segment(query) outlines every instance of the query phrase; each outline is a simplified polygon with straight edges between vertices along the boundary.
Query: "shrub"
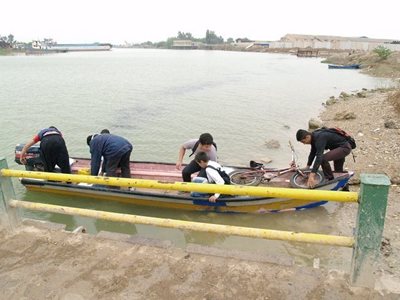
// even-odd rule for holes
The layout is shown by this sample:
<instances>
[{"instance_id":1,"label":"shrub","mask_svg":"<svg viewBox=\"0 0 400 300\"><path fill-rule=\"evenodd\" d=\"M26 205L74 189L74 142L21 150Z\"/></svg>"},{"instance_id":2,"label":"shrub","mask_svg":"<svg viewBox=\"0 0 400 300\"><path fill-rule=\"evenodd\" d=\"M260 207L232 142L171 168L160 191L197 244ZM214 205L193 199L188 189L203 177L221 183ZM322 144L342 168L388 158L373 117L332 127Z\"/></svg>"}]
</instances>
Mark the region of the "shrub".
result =
<instances>
[{"instance_id":1,"label":"shrub","mask_svg":"<svg viewBox=\"0 0 400 300\"><path fill-rule=\"evenodd\" d=\"M378 56L382 59L387 59L390 55L392 52L391 50L381 45L379 46L373 50L374 52L378 54Z\"/></svg>"}]
</instances>

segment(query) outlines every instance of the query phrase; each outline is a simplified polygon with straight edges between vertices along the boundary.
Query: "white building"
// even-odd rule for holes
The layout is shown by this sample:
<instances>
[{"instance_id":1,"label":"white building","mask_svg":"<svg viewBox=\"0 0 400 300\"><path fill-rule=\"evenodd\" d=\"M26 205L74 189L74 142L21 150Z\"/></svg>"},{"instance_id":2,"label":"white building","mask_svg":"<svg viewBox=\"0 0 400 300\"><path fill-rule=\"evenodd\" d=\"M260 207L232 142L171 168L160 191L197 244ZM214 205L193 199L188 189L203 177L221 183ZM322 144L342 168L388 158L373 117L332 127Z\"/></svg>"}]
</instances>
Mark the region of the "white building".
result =
<instances>
[{"instance_id":1,"label":"white building","mask_svg":"<svg viewBox=\"0 0 400 300\"><path fill-rule=\"evenodd\" d=\"M270 48L306 48L323 49L346 50L357 50L370 51L381 45L393 51L400 51L400 46L399 41L388 39L372 39L365 37L344 37L334 36L312 35L287 34L278 41L270 43Z\"/></svg>"},{"instance_id":2,"label":"white building","mask_svg":"<svg viewBox=\"0 0 400 300\"><path fill-rule=\"evenodd\" d=\"M196 49L198 48L200 43L199 42L195 42L190 40L174 40L172 46L173 48L180 49Z\"/></svg>"}]
</instances>

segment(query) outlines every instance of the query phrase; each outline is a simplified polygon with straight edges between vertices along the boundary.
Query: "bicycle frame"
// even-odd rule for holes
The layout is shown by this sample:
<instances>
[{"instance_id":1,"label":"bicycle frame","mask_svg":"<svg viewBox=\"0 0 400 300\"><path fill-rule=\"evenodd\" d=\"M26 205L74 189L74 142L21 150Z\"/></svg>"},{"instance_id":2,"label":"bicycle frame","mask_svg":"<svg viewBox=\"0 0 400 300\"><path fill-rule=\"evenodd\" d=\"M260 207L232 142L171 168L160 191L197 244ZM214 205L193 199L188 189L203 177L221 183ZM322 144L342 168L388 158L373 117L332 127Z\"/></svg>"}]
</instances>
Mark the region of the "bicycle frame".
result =
<instances>
[{"instance_id":1,"label":"bicycle frame","mask_svg":"<svg viewBox=\"0 0 400 300\"><path fill-rule=\"evenodd\" d=\"M262 182L269 181L286 173L290 172L295 171L307 179L307 175L300 169L298 162L298 157L291 142L289 140L289 147L291 148L292 156L292 163L290 167L286 168L265 168L264 164L258 168L244 171L233 172L230 176L232 183L237 184L243 184L247 185L258 184Z\"/></svg>"},{"instance_id":2,"label":"bicycle frame","mask_svg":"<svg viewBox=\"0 0 400 300\"><path fill-rule=\"evenodd\" d=\"M271 173L275 172L277 173L274 177L270 177L269 180L291 171L296 171L300 173L301 175L305 176L304 172L302 172L298 163L298 156L294 149L294 148L291 142L289 140L289 146L291 150L292 164L292 166L290 167L277 169L275 168L264 168L264 166L261 167L261 169L264 173Z\"/></svg>"}]
</instances>

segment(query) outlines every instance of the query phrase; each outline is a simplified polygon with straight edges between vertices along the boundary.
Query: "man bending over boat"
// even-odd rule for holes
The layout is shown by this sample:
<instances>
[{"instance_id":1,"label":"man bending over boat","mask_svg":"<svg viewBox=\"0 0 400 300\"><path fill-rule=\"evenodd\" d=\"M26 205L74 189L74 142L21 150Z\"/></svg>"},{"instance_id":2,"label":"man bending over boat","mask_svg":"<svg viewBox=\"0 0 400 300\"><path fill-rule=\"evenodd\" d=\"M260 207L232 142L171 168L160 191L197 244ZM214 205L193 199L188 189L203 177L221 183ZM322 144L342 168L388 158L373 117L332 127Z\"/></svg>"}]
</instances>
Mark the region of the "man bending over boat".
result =
<instances>
[{"instance_id":1,"label":"man bending over boat","mask_svg":"<svg viewBox=\"0 0 400 300\"><path fill-rule=\"evenodd\" d=\"M310 168L315 157L315 161L307 182L308 187L313 188L316 183L315 175L320 165L321 166L325 177L328 181L334 179L334 177L329 161L334 161L334 168L335 172L343 172L343 168L346 156L349 155L352 149L348 141L344 136L326 129L317 130L312 133L302 129L299 129L296 134L296 140L304 144L310 144L311 148L307 164L307 168ZM331 150L324 154L325 149Z\"/></svg>"},{"instance_id":2,"label":"man bending over boat","mask_svg":"<svg viewBox=\"0 0 400 300\"><path fill-rule=\"evenodd\" d=\"M32 140L25 144L21 152L21 156L20 160L22 164L26 164L26 154L29 148L35 144L40 141L40 156L43 163L45 172L54 172L55 167L57 164L60 168L62 173L70 174L71 170L69 160L69 155L67 150L66 145L61 132L54 126L50 126L49 128L42 129L38 134L34 136Z\"/></svg>"},{"instance_id":3,"label":"man bending over boat","mask_svg":"<svg viewBox=\"0 0 400 300\"><path fill-rule=\"evenodd\" d=\"M101 157L104 156L106 175L112 177L116 177L117 168L121 167L121 177L130 178L130 157L133 147L131 143L124 138L116 135L107 133L108 134L99 134L89 135L87 138L87 143L90 147L91 159L91 175L98 175L101 163Z\"/></svg>"},{"instance_id":4,"label":"man bending over boat","mask_svg":"<svg viewBox=\"0 0 400 300\"><path fill-rule=\"evenodd\" d=\"M181 170L183 160L186 150L191 149L192 151L189 157L200 152L204 152L208 154L210 160L217 161L217 147L213 140L212 135L208 133L204 133L200 135L199 139L193 139L189 140L182 144L179 150L178 159L176 166L177 170ZM201 168L195 160L192 160L182 171L182 177L184 182L191 182L191 175L201 170Z\"/></svg>"},{"instance_id":5,"label":"man bending over boat","mask_svg":"<svg viewBox=\"0 0 400 300\"><path fill-rule=\"evenodd\" d=\"M196 155L194 160L201 169L197 177L193 178L193 182L198 183L213 183L221 185L225 185L225 181L220 174L222 167L217 162L210 160L208 154L205 152L198 152ZM221 195L217 193L210 196L208 200L211 202L215 203L220 196ZM197 193L192 193L192 196L205 196L209 194Z\"/></svg>"}]
</instances>

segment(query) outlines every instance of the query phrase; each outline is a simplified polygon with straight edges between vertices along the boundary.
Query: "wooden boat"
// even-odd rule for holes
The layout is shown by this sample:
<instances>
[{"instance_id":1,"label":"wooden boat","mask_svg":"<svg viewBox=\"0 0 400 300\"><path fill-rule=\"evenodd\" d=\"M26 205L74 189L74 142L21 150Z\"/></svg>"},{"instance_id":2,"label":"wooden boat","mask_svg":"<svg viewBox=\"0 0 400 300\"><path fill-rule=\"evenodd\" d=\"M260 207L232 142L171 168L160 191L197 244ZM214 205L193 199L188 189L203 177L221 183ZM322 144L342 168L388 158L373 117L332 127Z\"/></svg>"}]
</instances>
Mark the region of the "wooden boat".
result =
<instances>
[{"instance_id":1,"label":"wooden boat","mask_svg":"<svg viewBox=\"0 0 400 300\"><path fill-rule=\"evenodd\" d=\"M87 197L105 200L111 200L139 205L201 211L230 212L256 213L277 212L289 210L300 210L323 205L327 201L320 201L312 202L304 200L276 198L241 196L221 196L216 203L209 202L208 198L196 197L192 197L190 193L181 193L177 191L138 188L134 190L120 189L114 189L107 186L89 185L84 183L78 184L68 184L60 182L53 182L34 179L21 179L21 183L29 190L38 192L51 193L71 196L76 197ZM156 180L164 182L177 182L182 181L181 172L175 168L175 164L169 163L145 162L132 161L131 164L131 177L137 179L147 179ZM353 173L335 173L335 179L321 185L318 189L331 190L341 190L348 182ZM83 158L71 158L71 164L72 172L76 174L89 174L90 160ZM290 179L294 174L294 172L288 172L271 180L267 186L278 187L290 187ZM223 167L229 173L236 171L244 168L234 167ZM16 150L16 161L19 162L19 158ZM31 155L30 160L35 159Z\"/></svg>"},{"instance_id":2,"label":"wooden boat","mask_svg":"<svg viewBox=\"0 0 400 300\"><path fill-rule=\"evenodd\" d=\"M329 64L328 67L330 69L358 69L360 68L360 64L341 65L335 65Z\"/></svg>"}]
</instances>

